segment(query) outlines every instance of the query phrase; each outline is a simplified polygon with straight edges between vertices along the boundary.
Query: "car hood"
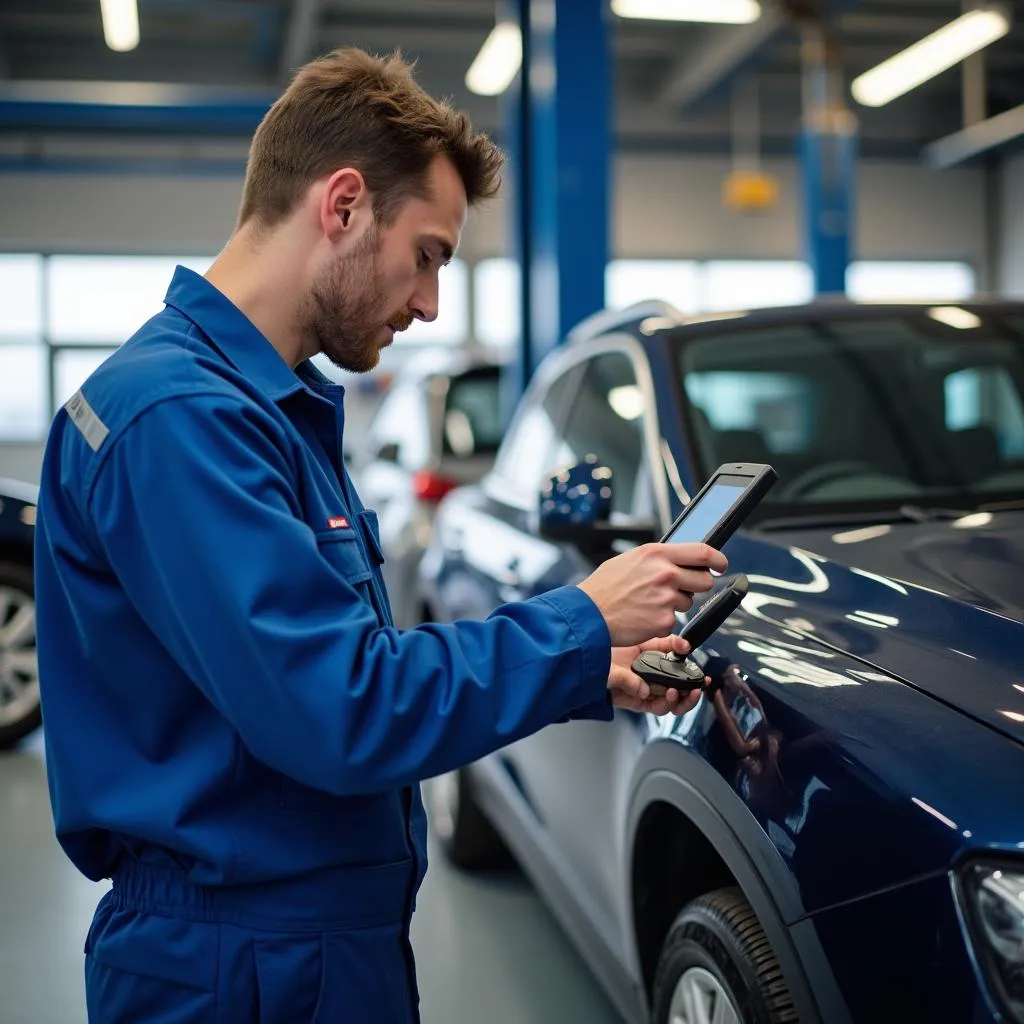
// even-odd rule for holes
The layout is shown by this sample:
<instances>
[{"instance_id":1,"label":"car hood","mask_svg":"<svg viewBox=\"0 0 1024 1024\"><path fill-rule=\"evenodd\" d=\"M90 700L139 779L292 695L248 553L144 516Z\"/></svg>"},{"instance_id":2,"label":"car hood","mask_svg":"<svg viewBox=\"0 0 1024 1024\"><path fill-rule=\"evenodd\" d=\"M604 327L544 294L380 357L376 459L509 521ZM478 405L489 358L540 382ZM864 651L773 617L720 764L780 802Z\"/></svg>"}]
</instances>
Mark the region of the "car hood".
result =
<instances>
[{"instance_id":1,"label":"car hood","mask_svg":"<svg viewBox=\"0 0 1024 1024\"><path fill-rule=\"evenodd\" d=\"M756 554L743 539L735 555L729 550L731 564L751 577L751 598L743 607L784 624L790 629L844 651L1024 744L1024 511L965 516L954 522L898 523L882 526L777 530L762 535Z\"/></svg>"},{"instance_id":2,"label":"car hood","mask_svg":"<svg viewBox=\"0 0 1024 1024\"><path fill-rule=\"evenodd\" d=\"M831 561L916 585L986 610L1024 621L1024 511L970 514L953 521L889 524L852 529L796 531L786 537Z\"/></svg>"}]
</instances>

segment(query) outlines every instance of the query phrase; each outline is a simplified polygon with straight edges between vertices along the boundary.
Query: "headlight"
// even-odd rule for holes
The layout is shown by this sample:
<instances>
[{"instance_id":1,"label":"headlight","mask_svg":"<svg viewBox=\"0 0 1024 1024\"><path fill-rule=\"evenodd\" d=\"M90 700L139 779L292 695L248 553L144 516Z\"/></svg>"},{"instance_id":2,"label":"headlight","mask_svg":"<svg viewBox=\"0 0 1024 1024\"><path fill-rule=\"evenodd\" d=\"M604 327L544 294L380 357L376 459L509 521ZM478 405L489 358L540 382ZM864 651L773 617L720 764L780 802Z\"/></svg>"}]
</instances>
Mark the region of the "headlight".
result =
<instances>
[{"instance_id":1,"label":"headlight","mask_svg":"<svg viewBox=\"0 0 1024 1024\"><path fill-rule=\"evenodd\" d=\"M1003 866L976 863L964 870L961 879L967 922L977 955L993 994L1012 1021L1024 1023L1024 865Z\"/></svg>"}]
</instances>

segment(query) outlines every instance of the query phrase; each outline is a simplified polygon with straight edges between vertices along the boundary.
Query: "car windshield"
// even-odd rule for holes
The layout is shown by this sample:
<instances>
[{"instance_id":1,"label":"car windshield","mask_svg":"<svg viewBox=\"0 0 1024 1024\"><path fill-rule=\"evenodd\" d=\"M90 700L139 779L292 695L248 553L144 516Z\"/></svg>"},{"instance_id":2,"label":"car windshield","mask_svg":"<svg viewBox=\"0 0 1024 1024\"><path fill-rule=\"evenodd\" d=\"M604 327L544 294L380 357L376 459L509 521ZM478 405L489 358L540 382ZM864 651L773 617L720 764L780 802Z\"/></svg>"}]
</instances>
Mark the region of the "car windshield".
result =
<instances>
[{"instance_id":1,"label":"car windshield","mask_svg":"<svg viewBox=\"0 0 1024 1024\"><path fill-rule=\"evenodd\" d=\"M500 368L496 366L476 367L452 378L449 384L446 401L443 444L445 453L466 456L476 454L494 454L497 450L503 437L503 425L500 413Z\"/></svg>"},{"instance_id":2,"label":"car windshield","mask_svg":"<svg viewBox=\"0 0 1024 1024\"><path fill-rule=\"evenodd\" d=\"M693 453L703 478L721 463L749 461L773 464L780 480L766 500L776 515L841 509L952 505L961 508L1024 498L1024 318L1018 309L1011 314L972 309L942 308L908 313L852 311L780 325L716 331L703 337L679 336L674 345Z\"/></svg>"}]
</instances>

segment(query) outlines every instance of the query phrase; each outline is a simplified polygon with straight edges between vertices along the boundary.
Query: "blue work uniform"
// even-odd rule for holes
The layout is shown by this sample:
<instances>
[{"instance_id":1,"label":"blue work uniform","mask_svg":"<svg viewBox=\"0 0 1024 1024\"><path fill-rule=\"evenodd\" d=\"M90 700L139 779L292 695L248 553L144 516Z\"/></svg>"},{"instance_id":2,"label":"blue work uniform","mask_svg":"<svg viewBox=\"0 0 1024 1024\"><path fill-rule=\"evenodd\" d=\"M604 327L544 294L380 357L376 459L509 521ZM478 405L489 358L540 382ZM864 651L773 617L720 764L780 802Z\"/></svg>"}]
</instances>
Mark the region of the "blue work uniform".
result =
<instances>
[{"instance_id":1,"label":"blue work uniform","mask_svg":"<svg viewBox=\"0 0 1024 1024\"><path fill-rule=\"evenodd\" d=\"M500 608L486 621L394 629L379 567L382 559L374 514L362 506L342 463L343 391L306 362L291 370L256 327L209 281L178 267L161 311L100 367L57 415L44 458L36 542L38 641L48 776L58 839L73 862L90 879L112 878L86 938L86 994L91 1020L99 1022L331 1022L387 1024L419 1018L409 925L425 865L425 819L417 784L567 717L608 718L609 633L594 603L575 586Z\"/></svg>"}]
</instances>

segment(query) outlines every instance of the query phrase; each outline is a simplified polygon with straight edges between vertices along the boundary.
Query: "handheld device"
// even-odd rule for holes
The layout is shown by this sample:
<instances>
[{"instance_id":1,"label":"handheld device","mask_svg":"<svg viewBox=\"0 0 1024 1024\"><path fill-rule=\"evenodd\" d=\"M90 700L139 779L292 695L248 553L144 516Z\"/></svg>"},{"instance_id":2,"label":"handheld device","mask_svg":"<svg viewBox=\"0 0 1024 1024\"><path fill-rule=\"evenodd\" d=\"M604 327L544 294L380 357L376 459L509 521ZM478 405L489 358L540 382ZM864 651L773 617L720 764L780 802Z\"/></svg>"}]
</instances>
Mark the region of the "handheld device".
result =
<instances>
[{"instance_id":1,"label":"handheld device","mask_svg":"<svg viewBox=\"0 0 1024 1024\"><path fill-rule=\"evenodd\" d=\"M674 688L682 693L703 687L705 680L705 671L688 657L679 657L673 653L666 653L655 651L646 651L633 661L631 668L633 672L651 686L663 689Z\"/></svg>"},{"instance_id":2,"label":"handheld device","mask_svg":"<svg viewBox=\"0 0 1024 1024\"><path fill-rule=\"evenodd\" d=\"M704 601L695 614L685 625L680 635L689 642L692 650L696 650L706 642L739 606L749 590L749 583L745 574L737 574L711 596Z\"/></svg>"},{"instance_id":3,"label":"handheld device","mask_svg":"<svg viewBox=\"0 0 1024 1024\"><path fill-rule=\"evenodd\" d=\"M673 523L662 542L670 543L704 542L717 549L721 548L764 497L777 481L777 474L771 466L751 463L722 464Z\"/></svg>"},{"instance_id":4,"label":"handheld device","mask_svg":"<svg viewBox=\"0 0 1024 1024\"><path fill-rule=\"evenodd\" d=\"M691 644L691 650L695 650L705 643L739 606L750 588L746 575L738 574L703 603L695 615L686 625L680 635ZM681 657L672 652L647 651L641 654L632 664L632 670L650 685L663 688L673 687L683 692L701 688L706 680L704 670L688 657Z\"/></svg>"}]
</instances>

